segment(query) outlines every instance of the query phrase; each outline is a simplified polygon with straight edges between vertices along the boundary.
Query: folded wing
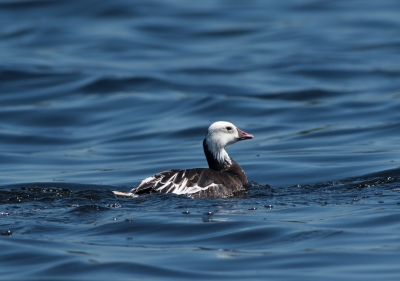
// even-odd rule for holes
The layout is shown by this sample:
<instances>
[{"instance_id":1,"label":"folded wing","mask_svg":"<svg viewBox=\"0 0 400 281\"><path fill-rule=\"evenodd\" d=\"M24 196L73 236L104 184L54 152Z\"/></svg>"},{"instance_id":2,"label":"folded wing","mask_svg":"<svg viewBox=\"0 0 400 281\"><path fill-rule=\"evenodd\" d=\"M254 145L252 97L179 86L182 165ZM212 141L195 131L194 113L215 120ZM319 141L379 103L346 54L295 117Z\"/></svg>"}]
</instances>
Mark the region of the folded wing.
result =
<instances>
[{"instance_id":1,"label":"folded wing","mask_svg":"<svg viewBox=\"0 0 400 281\"><path fill-rule=\"evenodd\" d=\"M163 193L186 194L195 194L195 197L214 197L229 196L234 191L240 190L243 186L239 179L233 174L227 173L223 173L203 168L194 168L196 169L176 170L167 170L156 174L143 180L139 186L134 190L135 194L150 193Z\"/></svg>"}]
</instances>

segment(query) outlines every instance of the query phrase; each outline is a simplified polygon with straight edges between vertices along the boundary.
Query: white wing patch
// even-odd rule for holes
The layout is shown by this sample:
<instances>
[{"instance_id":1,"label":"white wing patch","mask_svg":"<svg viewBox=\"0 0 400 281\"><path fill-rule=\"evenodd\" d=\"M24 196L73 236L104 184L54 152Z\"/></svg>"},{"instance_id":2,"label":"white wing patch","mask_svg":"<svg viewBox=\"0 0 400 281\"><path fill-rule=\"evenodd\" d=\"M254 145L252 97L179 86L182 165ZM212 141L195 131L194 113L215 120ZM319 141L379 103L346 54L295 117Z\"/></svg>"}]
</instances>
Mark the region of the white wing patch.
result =
<instances>
[{"instance_id":1,"label":"white wing patch","mask_svg":"<svg viewBox=\"0 0 400 281\"><path fill-rule=\"evenodd\" d=\"M196 193L201 191L206 190L213 187L217 187L220 185L212 183L214 184L211 184L205 187L201 187L197 185L189 187L188 186L186 190L184 191L186 192L178 193L176 194L191 194Z\"/></svg>"},{"instance_id":2,"label":"white wing patch","mask_svg":"<svg viewBox=\"0 0 400 281\"><path fill-rule=\"evenodd\" d=\"M175 173L165 176L165 174L161 173L155 175L144 179L141 183L136 189L144 187L147 185L151 185L153 190L157 192L165 193L184 194L191 194L206 190L212 187L217 187L220 185L213 183L206 186L202 187L192 182L187 178L185 178L186 172L185 170L177 170ZM135 192L134 188L131 192Z\"/></svg>"},{"instance_id":3,"label":"white wing patch","mask_svg":"<svg viewBox=\"0 0 400 281\"><path fill-rule=\"evenodd\" d=\"M165 192L170 193L172 193L180 195L181 194L191 194L206 190L211 187L218 187L218 185L216 184L211 184L207 186L203 187L197 186L199 185L188 186L186 185L187 181L187 179L186 179L179 184L176 184L172 182L168 182L166 183L162 186L156 189L156 191L161 192L163 188L170 188Z\"/></svg>"}]
</instances>

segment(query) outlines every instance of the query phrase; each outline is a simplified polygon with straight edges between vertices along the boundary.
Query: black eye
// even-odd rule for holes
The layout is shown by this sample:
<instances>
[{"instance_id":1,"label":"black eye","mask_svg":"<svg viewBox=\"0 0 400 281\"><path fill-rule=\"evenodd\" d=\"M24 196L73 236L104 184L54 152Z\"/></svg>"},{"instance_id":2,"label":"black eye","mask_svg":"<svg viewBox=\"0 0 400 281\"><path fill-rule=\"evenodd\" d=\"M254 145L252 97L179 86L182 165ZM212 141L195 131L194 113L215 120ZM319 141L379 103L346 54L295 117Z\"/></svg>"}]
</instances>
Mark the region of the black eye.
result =
<instances>
[{"instance_id":1,"label":"black eye","mask_svg":"<svg viewBox=\"0 0 400 281\"><path fill-rule=\"evenodd\" d=\"M229 131L232 130L232 127L229 126L225 128Z\"/></svg>"}]
</instances>

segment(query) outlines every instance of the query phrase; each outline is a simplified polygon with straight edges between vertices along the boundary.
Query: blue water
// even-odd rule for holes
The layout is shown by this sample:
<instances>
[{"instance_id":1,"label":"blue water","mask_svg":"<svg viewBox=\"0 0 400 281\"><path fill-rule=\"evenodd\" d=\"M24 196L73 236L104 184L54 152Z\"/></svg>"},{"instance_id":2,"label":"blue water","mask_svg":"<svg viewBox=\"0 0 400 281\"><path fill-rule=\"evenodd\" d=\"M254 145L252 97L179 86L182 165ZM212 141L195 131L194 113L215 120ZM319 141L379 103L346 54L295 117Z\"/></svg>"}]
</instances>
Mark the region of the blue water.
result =
<instances>
[{"instance_id":1,"label":"blue water","mask_svg":"<svg viewBox=\"0 0 400 281\"><path fill-rule=\"evenodd\" d=\"M65 1L1 0L0 8L0 280L189 280L397 280L399 275L400 242L400 3L396 0L325 1L321 0L289 1L185 1L181 0L111 1L80 0ZM194 199L173 195L153 195L127 199L114 197L112 190L128 191L146 177L165 169L207 167L201 144L208 125L219 120L230 121L256 138L228 147L228 153L243 167L253 187L240 197L224 199Z\"/></svg>"}]
</instances>

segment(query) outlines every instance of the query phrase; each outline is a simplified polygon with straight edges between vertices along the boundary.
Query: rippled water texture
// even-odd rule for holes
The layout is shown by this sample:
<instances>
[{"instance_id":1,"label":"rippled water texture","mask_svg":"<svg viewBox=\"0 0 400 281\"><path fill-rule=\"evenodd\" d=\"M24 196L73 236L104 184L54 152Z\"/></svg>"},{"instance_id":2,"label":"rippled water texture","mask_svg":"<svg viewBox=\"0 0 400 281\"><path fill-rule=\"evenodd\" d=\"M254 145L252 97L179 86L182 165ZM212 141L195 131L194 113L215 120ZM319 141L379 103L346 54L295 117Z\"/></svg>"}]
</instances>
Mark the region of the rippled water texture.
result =
<instances>
[{"instance_id":1,"label":"rippled water texture","mask_svg":"<svg viewBox=\"0 0 400 281\"><path fill-rule=\"evenodd\" d=\"M0 276L5 280L106 280L113 279L306 280L397 280L399 275L400 225L400 137L400 3L394 0L336 1L184 1L180 0L112 1L76 0L66 1L1 0L0 5L0 227ZM254 135L254 139L228 147L228 153L244 168L253 187L238 198L196 200L176 195L152 195L131 199L115 198L111 190L127 191L146 177L164 169L206 167L201 143L207 127L217 120L227 120Z\"/></svg>"}]
</instances>

